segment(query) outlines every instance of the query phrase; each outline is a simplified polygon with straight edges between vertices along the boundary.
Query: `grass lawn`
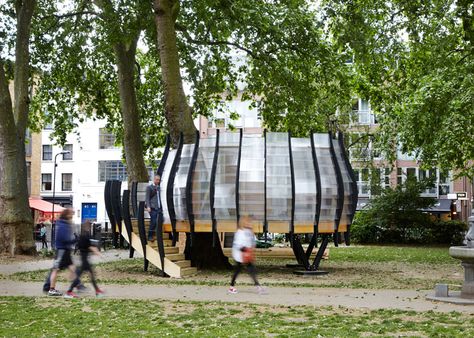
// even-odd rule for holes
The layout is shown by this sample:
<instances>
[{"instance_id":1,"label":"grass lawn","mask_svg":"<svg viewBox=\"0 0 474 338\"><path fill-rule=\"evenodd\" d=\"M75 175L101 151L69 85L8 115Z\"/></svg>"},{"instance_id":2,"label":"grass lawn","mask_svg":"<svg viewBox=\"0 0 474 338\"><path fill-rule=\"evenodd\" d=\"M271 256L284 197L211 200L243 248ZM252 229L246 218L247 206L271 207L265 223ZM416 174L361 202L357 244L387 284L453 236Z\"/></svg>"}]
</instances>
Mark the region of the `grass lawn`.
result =
<instances>
[{"instance_id":1,"label":"grass lawn","mask_svg":"<svg viewBox=\"0 0 474 338\"><path fill-rule=\"evenodd\" d=\"M322 262L321 269L329 271L329 275L314 277L305 277L293 275L292 270L284 266L288 263L295 263L295 259L256 258L261 283L271 286L328 287L362 288L373 289L432 289L436 283L446 283L451 285L449 289L455 289L463 283L463 271L459 262L448 255L448 248L432 247L359 246L330 248L330 259ZM143 262L141 258L99 264L96 269L101 284L115 283L120 284L182 284L225 285L229 284L230 272L221 270L200 270L197 275L180 280L158 277L158 269L150 265L149 272L143 272ZM8 277L16 280L29 281L43 281L46 271L39 271L18 273ZM244 284L251 284L250 278L243 274L237 283Z\"/></svg>"},{"instance_id":2,"label":"grass lawn","mask_svg":"<svg viewBox=\"0 0 474 338\"><path fill-rule=\"evenodd\" d=\"M203 336L207 337L224 336L276 336L280 337L297 336L315 337L320 336L402 336L465 337L474 336L474 316L453 312L449 313L421 312L390 310L367 311L342 308L302 306L279 306L223 303L217 302L176 302L99 299L89 299L69 300L58 298L0 297L0 336L75 336L79 337L94 336Z\"/></svg>"}]
</instances>

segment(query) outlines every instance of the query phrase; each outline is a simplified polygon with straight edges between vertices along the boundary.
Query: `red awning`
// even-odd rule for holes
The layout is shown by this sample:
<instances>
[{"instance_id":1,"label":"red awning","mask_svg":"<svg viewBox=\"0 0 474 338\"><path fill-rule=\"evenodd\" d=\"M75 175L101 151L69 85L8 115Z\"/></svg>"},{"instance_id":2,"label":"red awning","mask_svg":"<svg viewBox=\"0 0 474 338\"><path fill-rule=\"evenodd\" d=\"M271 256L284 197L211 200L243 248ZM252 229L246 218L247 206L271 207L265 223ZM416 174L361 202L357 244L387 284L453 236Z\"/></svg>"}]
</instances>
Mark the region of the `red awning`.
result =
<instances>
[{"instance_id":1,"label":"red awning","mask_svg":"<svg viewBox=\"0 0 474 338\"><path fill-rule=\"evenodd\" d=\"M51 215L52 213L53 203L51 203L47 201L41 199L29 198L29 205L31 209L35 209L43 213L43 214L47 214ZM61 213L65 208L55 203L54 208L54 213L57 214Z\"/></svg>"}]
</instances>

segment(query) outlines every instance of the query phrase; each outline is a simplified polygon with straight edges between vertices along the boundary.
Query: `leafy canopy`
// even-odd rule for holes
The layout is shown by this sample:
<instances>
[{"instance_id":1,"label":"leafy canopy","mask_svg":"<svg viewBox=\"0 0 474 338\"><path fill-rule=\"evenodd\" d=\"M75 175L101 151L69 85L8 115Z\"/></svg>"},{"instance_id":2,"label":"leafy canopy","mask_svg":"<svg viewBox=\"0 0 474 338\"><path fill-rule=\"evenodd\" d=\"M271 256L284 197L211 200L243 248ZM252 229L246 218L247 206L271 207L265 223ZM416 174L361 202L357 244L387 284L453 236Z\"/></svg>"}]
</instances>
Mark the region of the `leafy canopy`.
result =
<instances>
[{"instance_id":1,"label":"leafy canopy","mask_svg":"<svg viewBox=\"0 0 474 338\"><path fill-rule=\"evenodd\" d=\"M325 13L329 23L328 28L339 48L353 54L355 68L357 72L356 89L361 96L370 98L372 107L377 112L380 125L378 142L390 159L395 159L397 149L414 154L428 166L438 166L444 169L459 169L459 173L474 177L474 144L472 140L474 129L474 56L473 52L474 34L474 4L467 0L405 1L400 0L354 0L350 1L324 1Z\"/></svg>"}]
</instances>

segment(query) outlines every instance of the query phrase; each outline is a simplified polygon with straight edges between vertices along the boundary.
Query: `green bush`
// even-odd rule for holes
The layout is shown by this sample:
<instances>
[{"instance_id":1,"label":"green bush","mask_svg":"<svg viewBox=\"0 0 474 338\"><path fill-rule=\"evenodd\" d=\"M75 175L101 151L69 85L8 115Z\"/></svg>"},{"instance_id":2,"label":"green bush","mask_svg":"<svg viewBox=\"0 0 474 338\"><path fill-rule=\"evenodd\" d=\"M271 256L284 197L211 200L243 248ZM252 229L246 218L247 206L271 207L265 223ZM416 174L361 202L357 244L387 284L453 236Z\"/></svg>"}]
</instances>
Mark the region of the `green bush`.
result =
<instances>
[{"instance_id":1,"label":"green bush","mask_svg":"<svg viewBox=\"0 0 474 338\"><path fill-rule=\"evenodd\" d=\"M388 228L384 228L369 218L369 214L363 211L357 213L351 228L351 239L354 243L367 244L436 244L461 245L468 227L467 224L461 221L433 221L428 219L423 223L415 223L408 227L401 227L395 226Z\"/></svg>"},{"instance_id":2,"label":"green bush","mask_svg":"<svg viewBox=\"0 0 474 338\"><path fill-rule=\"evenodd\" d=\"M461 244L467 227L465 223L457 221L432 221L428 214L422 212L421 210L430 208L436 201L432 198L419 197L433 182L427 181L416 181L416 179L408 179L405 183L393 189L389 188L383 191L381 195L371 200L369 207L356 213L351 229L351 237L354 243L407 244Z\"/></svg>"}]
</instances>

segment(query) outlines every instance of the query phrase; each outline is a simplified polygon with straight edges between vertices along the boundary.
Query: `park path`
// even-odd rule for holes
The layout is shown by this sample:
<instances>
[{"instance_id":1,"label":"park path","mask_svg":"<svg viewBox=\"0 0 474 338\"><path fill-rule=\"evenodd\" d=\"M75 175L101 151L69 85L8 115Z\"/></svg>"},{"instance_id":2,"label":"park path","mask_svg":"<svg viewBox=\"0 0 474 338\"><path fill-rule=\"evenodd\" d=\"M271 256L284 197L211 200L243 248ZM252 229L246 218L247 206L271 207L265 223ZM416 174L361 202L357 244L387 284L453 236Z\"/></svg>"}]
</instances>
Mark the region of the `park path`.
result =
<instances>
[{"instance_id":1,"label":"park path","mask_svg":"<svg viewBox=\"0 0 474 338\"><path fill-rule=\"evenodd\" d=\"M111 284L103 286L106 292L106 298L119 299L126 299L200 301L216 301L276 305L293 306L305 305L320 306L341 306L353 309L365 309L369 310L384 309L398 309L402 310L448 312L455 311L466 313L474 313L474 307L444 303L433 302L425 299L426 294L431 293L427 291L395 290L375 290L328 288L318 288L270 287L267 294L259 295L253 287L246 286L239 288L239 293L232 295L227 293L227 288L220 286L170 285L118 285ZM44 296L42 292L42 283L34 282L21 282L4 279L0 281L0 296L28 296L37 297ZM92 291L84 293L80 297L93 297ZM63 290L68 286L64 283L58 285L59 290Z\"/></svg>"},{"instance_id":2,"label":"park path","mask_svg":"<svg viewBox=\"0 0 474 338\"><path fill-rule=\"evenodd\" d=\"M0 275L10 275L19 272L38 271L36 270L51 269L53 262L53 256L49 259L44 259L32 260L21 262L14 261L5 263L0 263ZM129 254L128 250L119 250L111 249L113 250L101 251L101 256L91 256L94 265L95 264L106 262L115 261L123 259L127 259ZM73 260L77 260L79 258L75 255L73 255Z\"/></svg>"},{"instance_id":3,"label":"park path","mask_svg":"<svg viewBox=\"0 0 474 338\"><path fill-rule=\"evenodd\" d=\"M247 286L239 287L239 293L232 295L227 293L227 287L217 286L175 285L121 285L109 284L104 286L106 293L106 298L119 299L169 300L194 301L215 301L293 306L303 305L322 306L341 306L353 309L365 309L369 310L384 309L398 309L403 310L449 312L456 311L467 313L474 313L474 306L453 304L429 301L425 298L427 294L432 294L432 291L399 290L376 290L337 288L279 287L269 287L267 294L259 295L253 287ZM37 297L44 296L42 292L42 282L22 282L8 279L8 276L17 272L32 271L51 268L52 259L41 260L0 264L0 274L4 276L0 281L0 296L28 296ZM128 250L109 250L102 252L102 257L93 257L95 263L114 261L128 258ZM58 283L58 289L65 290L69 285ZM90 292L80 296L84 297L92 297L94 293Z\"/></svg>"}]
</instances>

